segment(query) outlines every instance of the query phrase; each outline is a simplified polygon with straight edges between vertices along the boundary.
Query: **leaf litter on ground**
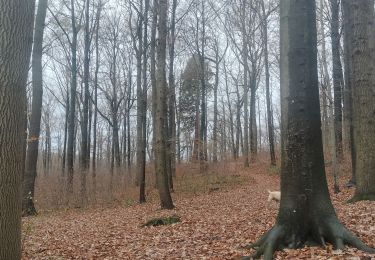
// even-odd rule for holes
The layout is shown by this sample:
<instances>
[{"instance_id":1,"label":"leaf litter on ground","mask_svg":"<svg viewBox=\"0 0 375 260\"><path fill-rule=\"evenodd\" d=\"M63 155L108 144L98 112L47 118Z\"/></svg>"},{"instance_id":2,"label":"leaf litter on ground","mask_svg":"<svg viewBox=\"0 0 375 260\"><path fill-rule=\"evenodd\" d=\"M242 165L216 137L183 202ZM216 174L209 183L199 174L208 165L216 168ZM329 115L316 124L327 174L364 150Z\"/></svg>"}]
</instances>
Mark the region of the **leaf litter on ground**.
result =
<instances>
[{"instance_id":1,"label":"leaf litter on ground","mask_svg":"<svg viewBox=\"0 0 375 260\"><path fill-rule=\"evenodd\" d=\"M215 192L211 192L213 187L208 184L206 191L196 191L192 194L177 191L173 194L175 210L160 210L156 196L149 198L149 202L139 205L60 211L23 219L23 259L213 259L235 259L242 255L250 255L253 251L242 248L253 242L274 225L278 209L278 202L267 202L268 190L279 190L279 176L271 173L267 162L254 164L246 170L237 165L233 166L235 170L224 173L241 178L239 182L229 185L229 181L222 181L219 186L215 183ZM333 194L331 189L331 197L340 220L366 243L375 248L375 202L365 201L347 205L346 201L353 195L354 189L344 189L338 194ZM371 259L375 257L350 247L342 251L334 251L329 244L327 247L306 247L296 250L286 249L275 254L275 259ZM170 225L143 227L146 222L153 218L166 218L171 216L179 216L181 221ZM342 176L342 188L345 180ZM332 180L328 178L331 187Z\"/></svg>"}]
</instances>

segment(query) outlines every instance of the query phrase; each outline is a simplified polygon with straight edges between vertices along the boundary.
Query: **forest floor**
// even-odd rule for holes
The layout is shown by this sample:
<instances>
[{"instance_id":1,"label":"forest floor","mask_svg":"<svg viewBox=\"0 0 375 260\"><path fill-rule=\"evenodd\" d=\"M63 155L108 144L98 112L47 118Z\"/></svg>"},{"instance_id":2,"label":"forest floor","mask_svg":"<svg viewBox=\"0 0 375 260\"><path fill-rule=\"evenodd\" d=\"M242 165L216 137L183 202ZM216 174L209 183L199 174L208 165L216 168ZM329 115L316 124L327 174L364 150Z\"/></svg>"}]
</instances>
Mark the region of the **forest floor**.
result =
<instances>
[{"instance_id":1,"label":"forest floor","mask_svg":"<svg viewBox=\"0 0 375 260\"><path fill-rule=\"evenodd\" d=\"M279 177L276 170L269 167L268 162L264 161L253 164L246 170L242 167L242 163L227 163L215 168L210 166L207 174L189 173L190 165L186 165L178 170L173 197L176 208L172 210L160 210L157 193L154 189L148 191L147 203L140 205L128 200L107 207L95 206L84 209L72 209L49 211L42 211L38 216L23 218L23 259L226 259L235 259L242 255L248 255L253 252L240 248L253 242L273 226L278 210L278 202L267 202L268 190L279 190ZM360 202L353 204L344 203L353 195L354 189L342 188L342 192L336 195L331 192L332 199L340 220L352 231L370 246L375 247L375 202ZM375 255L369 255L352 248L347 248L343 251L334 251L330 245L326 247L307 247L297 250L284 250L275 254L275 259L375 259ZM142 227L151 218L176 215L180 217L181 222L170 225L151 227ZM342 187L347 179L343 175L341 182Z\"/></svg>"}]
</instances>

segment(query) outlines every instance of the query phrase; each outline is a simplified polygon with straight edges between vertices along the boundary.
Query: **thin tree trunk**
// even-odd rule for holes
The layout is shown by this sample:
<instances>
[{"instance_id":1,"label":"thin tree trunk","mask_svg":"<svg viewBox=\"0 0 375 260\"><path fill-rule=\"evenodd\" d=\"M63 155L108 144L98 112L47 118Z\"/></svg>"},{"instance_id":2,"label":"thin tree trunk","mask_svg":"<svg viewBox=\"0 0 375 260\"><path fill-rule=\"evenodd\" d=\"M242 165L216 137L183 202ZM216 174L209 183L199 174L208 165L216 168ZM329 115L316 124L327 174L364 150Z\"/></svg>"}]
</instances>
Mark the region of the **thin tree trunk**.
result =
<instances>
[{"instance_id":1,"label":"thin tree trunk","mask_svg":"<svg viewBox=\"0 0 375 260\"><path fill-rule=\"evenodd\" d=\"M351 164L352 168L351 171L352 175L346 186L351 187L356 184L356 156L354 142L353 116L352 92L353 76L351 70L352 64L351 66L352 59L350 58L352 46L351 40L353 36L352 35L352 31L349 22L348 18L350 11L349 1L342 0L342 8L344 19L343 18L344 24L344 54L345 76L345 80L344 103L344 118L347 126L346 131L348 138L348 144L351 157Z\"/></svg>"},{"instance_id":2,"label":"thin tree trunk","mask_svg":"<svg viewBox=\"0 0 375 260\"><path fill-rule=\"evenodd\" d=\"M94 84L94 109L93 132L93 143L92 166L92 171L93 193L95 199L96 197L97 185L96 180L97 158L97 125L98 107L97 109L98 103L98 76L100 64L99 49L99 34L101 14L102 4L101 0L100 0L98 4L98 8L96 16L95 40L95 61Z\"/></svg>"},{"instance_id":3,"label":"thin tree trunk","mask_svg":"<svg viewBox=\"0 0 375 260\"><path fill-rule=\"evenodd\" d=\"M71 82L69 111L68 122L68 130L67 153L67 172L68 170L67 179L67 187L68 197L71 197L73 191L74 159L75 155L74 151L75 137L75 116L76 100L77 78L77 38L78 32L76 27L75 10L75 1L71 0L71 14L72 32L71 55Z\"/></svg>"},{"instance_id":4,"label":"thin tree trunk","mask_svg":"<svg viewBox=\"0 0 375 260\"><path fill-rule=\"evenodd\" d=\"M40 131L43 90L43 78L42 61L43 45L44 25L48 3L48 0L39 0L36 18L35 22L34 41L32 56L32 84L33 88L32 105L30 121L29 135L27 139L28 142L27 149L25 167L25 173L23 181L23 190L22 213L24 216L35 215L37 212L34 205L34 197L35 181L37 174L37 166L39 141Z\"/></svg>"},{"instance_id":5,"label":"thin tree trunk","mask_svg":"<svg viewBox=\"0 0 375 260\"><path fill-rule=\"evenodd\" d=\"M264 57L265 72L266 80L266 93L267 117L268 133L268 137L270 153L271 165L275 166L276 164L275 148L274 141L274 127L272 111L271 106L271 102L272 98L270 92L270 80L269 63L268 40L268 20L266 14L264 3L264 0L261 3L263 17L263 28L262 33L263 31Z\"/></svg>"},{"instance_id":6,"label":"thin tree trunk","mask_svg":"<svg viewBox=\"0 0 375 260\"><path fill-rule=\"evenodd\" d=\"M176 90L174 74L175 45L175 20L177 4L177 0L172 0L172 10L171 17L169 49L169 74L168 78L169 84L169 99L168 103L169 119L169 127L170 131L169 142L170 166L171 174L170 181L171 189L173 190L173 177L176 173L176 115L175 111L176 95Z\"/></svg>"},{"instance_id":7,"label":"thin tree trunk","mask_svg":"<svg viewBox=\"0 0 375 260\"><path fill-rule=\"evenodd\" d=\"M340 5L339 0L330 0L331 6L331 41L333 73L334 101L334 127L335 147L338 160L341 162L343 158L342 131L342 92L344 83L343 76L341 60L340 55L340 46L339 19L339 9Z\"/></svg>"},{"instance_id":8,"label":"thin tree trunk","mask_svg":"<svg viewBox=\"0 0 375 260\"><path fill-rule=\"evenodd\" d=\"M250 144L251 162L255 162L256 161L257 153L257 135L256 104L256 80L255 69L253 65L252 67L253 73L252 73L250 90L251 94L250 103Z\"/></svg>"},{"instance_id":9,"label":"thin tree trunk","mask_svg":"<svg viewBox=\"0 0 375 260\"><path fill-rule=\"evenodd\" d=\"M139 23L138 21L137 28L138 46L136 50L137 68L137 128L137 138L136 153L137 165L136 186L140 185L142 176L145 176L145 162L143 158L145 158L145 152L144 148L145 144L144 136L143 132L145 131L144 127L143 116L143 96L144 92L142 86L142 50L143 46L142 29L143 25L142 18L139 18ZM143 15L143 0L141 2L141 7L138 15L141 16Z\"/></svg>"},{"instance_id":10,"label":"thin tree trunk","mask_svg":"<svg viewBox=\"0 0 375 260\"><path fill-rule=\"evenodd\" d=\"M84 74L83 79L84 83L84 87L83 114L83 118L81 124L81 135L80 172L81 182L80 193L81 205L83 205L87 202L86 181L86 177L89 164L88 138L89 135L88 130L89 96L89 86L90 52L90 18L89 14L90 0L85 0L85 24L84 47Z\"/></svg>"},{"instance_id":11,"label":"thin tree trunk","mask_svg":"<svg viewBox=\"0 0 375 260\"><path fill-rule=\"evenodd\" d=\"M141 101L141 107L142 105L141 113L142 113L141 117L142 125L142 142L143 148L142 146L143 151L141 160L144 165L145 163L145 158L146 154L145 150L146 144L146 123L147 101L147 59L148 41L147 37L148 25L149 0L145 0L145 9L143 14L143 45L139 45L139 51L142 52L143 58L143 66L142 70L143 80L143 87ZM140 195L139 199L140 203L146 202L145 191L145 170L141 170L139 178L140 182Z\"/></svg>"},{"instance_id":12,"label":"thin tree trunk","mask_svg":"<svg viewBox=\"0 0 375 260\"><path fill-rule=\"evenodd\" d=\"M241 13L242 19L241 27L242 33L242 52L243 68L244 78L243 87L244 91L243 95L244 105L243 103L244 109L244 144L243 149L244 163L244 167L249 167L249 108L248 97L249 93L248 74L249 69L248 64L248 46L246 24L245 16L247 15L246 10L246 0L243 0L242 4L242 15ZM241 111L236 111L239 112Z\"/></svg>"}]
</instances>

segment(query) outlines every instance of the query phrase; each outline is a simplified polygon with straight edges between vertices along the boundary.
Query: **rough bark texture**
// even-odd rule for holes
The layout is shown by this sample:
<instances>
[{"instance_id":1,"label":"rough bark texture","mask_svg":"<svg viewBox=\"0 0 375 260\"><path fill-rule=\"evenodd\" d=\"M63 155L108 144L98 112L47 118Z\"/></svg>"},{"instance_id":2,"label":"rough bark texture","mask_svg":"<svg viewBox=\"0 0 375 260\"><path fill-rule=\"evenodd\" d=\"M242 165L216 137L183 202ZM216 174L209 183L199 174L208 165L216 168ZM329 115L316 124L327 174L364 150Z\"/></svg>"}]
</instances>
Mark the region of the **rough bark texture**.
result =
<instances>
[{"instance_id":1,"label":"rough bark texture","mask_svg":"<svg viewBox=\"0 0 375 260\"><path fill-rule=\"evenodd\" d=\"M353 129L356 161L355 169L357 186L353 200L367 200L365 199L375 200L375 137L374 133L375 129L375 121L374 117L375 113L375 53L374 20L374 2L370 0L354 0L350 2L350 11L348 17L349 21L349 25L352 29L350 56L352 60L350 70L353 74L353 86L352 90L353 106Z\"/></svg>"},{"instance_id":2,"label":"rough bark texture","mask_svg":"<svg viewBox=\"0 0 375 260\"><path fill-rule=\"evenodd\" d=\"M21 259L21 193L22 177L24 169L24 152L25 124L24 124L26 101L26 83L31 49L34 12L34 8L35 2L30 0L0 0L0 95L0 210L0 260L11 260Z\"/></svg>"},{"instance_id":3,"label":"rough bark texture","mask_svg":"<svg viewBox=\"0 0 375 260\"><path fill-rule=\"evenodd\" d=\"M375 252L375 250L366 246L345 228L338 220L330 199L325 174L319 104L318 78L317 71L317 50L315 1L286 0L281 2L281 109L282 113L281 128L282 141L281 170L281 198L279 212L275 226L252 246L259 247L253 257L258 257L263 254L265 260L272 259L274 251L285 247L296 248L303 246L306 242L311 241L323 245L328 241L333 244L336 249L343 249L345 244L349 244L364 250Z\"/></svg>"},{"instance_id":4,"label":"rough bark texture","mask_svg":"<svg viewBox=\"0 0 375 260\"><path fill-rule=\"evenodd\" d=\"M167 114L166 92L167 88L166 73L166 48L167 26L167 13L168 9L167 4L168 0L158 0L158 34L159 38L157 42L157 49L156 84L156 101L155 109L156 107L155 116L156 116L154 129L155 133L155 169L158 181L158 188L161 204L161 208L166 209L171 209L174 207L168 186L168 182L166 158L167 149L166 138L166 131L165 125Z\"/></svg>"},{"instance_id":5,"label":"rough bark texture","mask_svg":"<svg viewBox=\"0 0 375 260\"><path fill-rule=\"evenodd\" d=\"M25 173L23 181L23 192L22 211L23 215L35 215L37 212L34 205L34 197L35 179L37 175L37 169L38 151L40 131L41 115L43 88L42 65L43 39L44 29L44 25L48 3L48 0L40 0L38 4L38 8L35 23L33 51L32 54L32 86L33 90L32 99L32 104L30 120L30 126L27 141L27 149L25 167Z\"/></svg>"}]
</instances>

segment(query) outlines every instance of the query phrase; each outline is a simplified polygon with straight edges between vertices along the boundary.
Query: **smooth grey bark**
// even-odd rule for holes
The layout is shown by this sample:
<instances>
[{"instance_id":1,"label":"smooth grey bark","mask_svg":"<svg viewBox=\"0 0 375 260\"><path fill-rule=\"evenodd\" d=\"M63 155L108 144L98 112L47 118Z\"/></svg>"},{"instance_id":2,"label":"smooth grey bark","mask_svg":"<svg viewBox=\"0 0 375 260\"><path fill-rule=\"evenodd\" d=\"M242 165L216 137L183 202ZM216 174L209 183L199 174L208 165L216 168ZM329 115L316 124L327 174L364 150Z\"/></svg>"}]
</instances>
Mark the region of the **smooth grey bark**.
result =
<instances>
[{"instance_id":1,"label":"smooth grey bark","mask_svg":"<svg viewBox=\"0 0 375 260\"><path fill-rule=\"evenodd\" d=\"M29 0L0 0L0 105L0 113L1 117L0 124L0 199L0 259L9 260L14 260L21 259L21 222L22 200L22 178L25 168L24 154L25 142L25 130L26 86L33 34L34 11L35 1Z\"/></svg>"},{"instance_id":2,"label":"smooth grey bark","mask_svg":"<svg viewBox=\"0 0 375 260\"><path fill-rule=\"evenodd\" d=\"M40 131L43 90L43 72L42 65L43 43L43 39L45 23L46 12L48 4L48 0L39 0L35 22L32 57L32 86L33 90L32 99L32 104L29 131L27 141L27 148L25 166L25 173L23 181L23 191L22 214L28 216L37 214L34 204L34 197L35 181L37 174L37 166L39 141Z\"/></svg>"},{"instance_id":3,"label":"smooth grey bark","mask_svg":"<svg viewBox=\"0 0 375 260\"><path fill-rule=\"evenodd\" d=\"M374 133L375 123L374 119L375 111L375 42L374 19L374 2L370 0L352 0L349 5L350 11L345 18L348 19L349 26L352 30L350 41L351 42L350 57L352 59L350 63L350 71L352 74L352 80L353 132L355 152L355 159L356 189L355 194L351 201L364 200L375 200L375 174L374 170L375 164L375 137Z\"/></svg>"},{"instance_id":4,"label":"smooth grey bark","mask_svg":"<svg viewBox=\"0 0 375 260\"><path fill-rule=\"evenodd\" d=\"M168 185L168 181L166 159L167 148L166 139L167 137L165 129L167 114L167 92L166 69L166 48L168 0L159 0L157 9L158 11L158 36L157 47L156 82L155 109L156 107L155 116L156 115L154 128L155 134L155 147L154 151L155 155L155 169L158 181L158 188L161 206L162 209L170 209L174 208Z\"/></svg>"},{"instance_id":5,"label":"smooth grey bark","mask_svg":"<svg viewBox=\"0 0 375 260\"><path fill-rule=\"evenodd\" d=\"M269 260L273 258L274 251L287 247L292 248L298 248L311 241L325 246L325 241L332 243L335 249L343 249L345 243L370 252L375 251L364 244L341 224L338 219L330 199L325 173L321 127L317 65L317 49L315 1L285 0L280 4L281 30L281 109L282 113L281 126L282 145L281 166L281 198L279 211L275 226L251 246L259 248L252 257L257 258L264 254L264 259Z\"/></svg>"}]
</instances>

